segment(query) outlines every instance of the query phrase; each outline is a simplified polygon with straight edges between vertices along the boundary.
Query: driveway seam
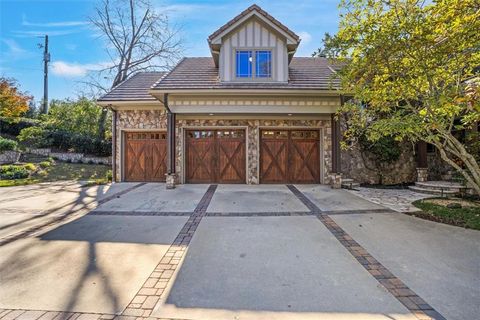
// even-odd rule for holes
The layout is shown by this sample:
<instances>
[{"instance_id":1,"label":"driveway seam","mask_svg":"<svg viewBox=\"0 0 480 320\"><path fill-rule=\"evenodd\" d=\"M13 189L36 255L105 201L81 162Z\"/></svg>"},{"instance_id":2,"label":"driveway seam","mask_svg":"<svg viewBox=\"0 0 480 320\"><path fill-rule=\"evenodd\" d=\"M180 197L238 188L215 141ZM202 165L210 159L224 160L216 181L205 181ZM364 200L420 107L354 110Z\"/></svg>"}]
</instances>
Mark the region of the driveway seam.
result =
<instances>
[{"instance_id":1,"label":"driveway seam","mask_svg":"<svg viewBox=\"0 0 480 320\"><path fill-rule=\"evenodd\" d=\"M323 212L299 190L293 185L286 186L306 205L313 206L312 213L316 213L317 217L330 232L365 269L391 294L413 314L419 319L424 320L424 319L447 320L443 316L412 290L402 281L392 273L369 253L368 251L357 242L330 217L326 213L328 212Z\"/></svg>"},{"instance_id":2,"label":"driveway seam","mask_svg":"<svg viewBox=\"0 0 480 320\"><path fill-rule=\"evenodd\" d=\"M27 237L31 235L37 234L52 226L64 221L69 221L66 219L74 219L95 208L98 206L110 201L127 193L146 184L147 183L140 183L126 189L113 194L98 201L94 200L84 204L79 208L72 210L55 217L48 221L39 225L35 225L31 227L21 231L6 236L0 239L0 246L3 246L16 240ZM58 209L49 213L49 214L53 214L57 211L61 211L63 209L58 207ZM76 201L68 203L64 205L68 205L76 203Z\"/></svg>"},{"instance_id":3,"label":"driveway seam","mask_svg":"<svg viewBox=\"0 0 480 320\"><path fill-rule=\"evenodd\" d=\"M127 307L122 313L122 316L143 317L150 317L156 305L165 294L169 283L179 266L185 254L187 248L195 232L203 217L206 216L206 212L213 196L217 188L217 185L210 185L202 198L191 215L178 234L156 267L144 283Z\"/></svg>"}]
</instances>

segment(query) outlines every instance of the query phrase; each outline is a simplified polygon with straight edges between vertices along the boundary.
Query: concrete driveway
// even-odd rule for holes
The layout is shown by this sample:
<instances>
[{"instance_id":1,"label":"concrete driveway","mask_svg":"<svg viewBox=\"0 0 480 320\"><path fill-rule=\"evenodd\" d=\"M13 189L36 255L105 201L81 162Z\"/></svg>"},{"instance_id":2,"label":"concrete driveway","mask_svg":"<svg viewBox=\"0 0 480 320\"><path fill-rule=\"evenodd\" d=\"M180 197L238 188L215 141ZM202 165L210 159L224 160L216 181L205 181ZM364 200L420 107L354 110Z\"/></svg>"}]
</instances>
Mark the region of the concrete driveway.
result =
<instances>
[{"instance_id":1,"label":"concrete driveway","mask_svg":"<svg viewBox=\"0 0 480 320\"><path fill-rule=\"evenodd\" d=\"M396 213L343 190L332 190L328 186L242 185L183 185L167 192L163 184L116 184L111 187L82 188L78 186L50 187L46 189L21 190L0 196L0 228L4 239L16 233L22 235L0 244L0 319L52 319L86 317L90 319L108 319L116 315L178 319L474 319L479 314L480 286L480 232L443 225ZM73 219L61 219L55 223L44 223L45 217L30 219L36 212L31 202L34 196L48 219L76 211L70 207L88 203L84 213ZM40 226L30 233L34 225Z\"/></svg>"}]
</instances>

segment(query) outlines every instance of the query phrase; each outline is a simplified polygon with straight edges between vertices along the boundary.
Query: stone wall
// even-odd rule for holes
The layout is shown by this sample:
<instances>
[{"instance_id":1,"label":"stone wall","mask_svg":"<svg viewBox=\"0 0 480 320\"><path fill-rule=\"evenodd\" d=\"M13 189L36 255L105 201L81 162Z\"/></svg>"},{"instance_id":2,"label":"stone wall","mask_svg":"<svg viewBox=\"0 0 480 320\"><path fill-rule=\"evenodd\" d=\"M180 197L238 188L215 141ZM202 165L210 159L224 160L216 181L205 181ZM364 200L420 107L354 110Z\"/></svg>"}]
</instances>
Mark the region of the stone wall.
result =
<instances>
[{"instance_id":1,"label":"stone wall","mask_svg":"<svg viewBox=\"0 0 480 320\"><path fill-rule=\"evenodd\" d=\"M184 130L190 128L205 128L226 127L233 128L238 127L247 129L247 184L259 184L259 135L260 129L267 128L280 128L285 127L292 128L296 127L301 128L318 128L323 130L323 140L320 147L323 148L324 161L323 165L324 173L324 183L330 183L331 155L331 137L330 120L229 120L205 119L203 120L177 120L176 133L176 151L177 155L176 170L179 175L179 182L183 181L183 158L184 144L183 140L184 136Z\"/></svg>"},{"instance_id":2,"label":"stone wall","mask_svg":"<svg viewBox=\"0 0 480 320\"><path fill-rule=\"evenodd\" d=\"M0 152L0 165L7 164L15 163L16 162L19 160L21 153L16 151L3 151L5 152Z\"/></svg>"},{"instance_id":3,"label":"stone wall","mask_svg":"<svg viewBox=\"0 0 480 320\"><path fill-rule=\"evenodd\" d=\"M88 164L86 163L100 164L111 165L112 161L112 157L99 157L86 155L82 153L64 152L53 152L48 148L38 148L40 149L28 148L27 153L33 154L47 157L50 156L55 159L76 163L83 163Z\"/></svg>"},{"instance_id":4,"label":"stone wall","mask_svg":"<svg viewBox=\"0 0 480 320\"><path fill-rule=\"evenodd\" d=\"M166 116L166 110L123 110L118 112L117 117L117 129L116 152L115 158L116 162L116 181L120 181L121 177L122 151L122 130L130 130L134 129L145 130L153 130L166 129L167 125Z\"/></svg>"},{"instance_id":5,"label":"stone wall","mask_svg":"<svg viewBox=\"0 0 480 320\"><path fill-rule=\"evenodd\" d=\"M365 184L382 184L389 185L415 182L416 178L416 163L414 151L411 144L406 143L401 146L402 151L400 157L397 161L387 164L382 164L380 167L376 164L372 155L361 151L358 145L353 146L349 151L342 150L341 161L342 172L344 178L351 178L360 183Z\"/></svg>"}]
</instances>

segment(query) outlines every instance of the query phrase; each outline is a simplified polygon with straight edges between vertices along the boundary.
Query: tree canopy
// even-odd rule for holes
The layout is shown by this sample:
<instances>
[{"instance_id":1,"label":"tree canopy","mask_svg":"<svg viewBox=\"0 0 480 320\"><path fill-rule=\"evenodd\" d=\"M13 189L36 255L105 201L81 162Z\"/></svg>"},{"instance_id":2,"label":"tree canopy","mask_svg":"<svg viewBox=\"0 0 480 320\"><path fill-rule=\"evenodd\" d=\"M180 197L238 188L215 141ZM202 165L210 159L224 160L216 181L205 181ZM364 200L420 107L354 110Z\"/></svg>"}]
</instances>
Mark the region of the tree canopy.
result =
<instances>
[{"instance_id":1,"label":"tree canopy","mask_svg":"<svg viewBox=\"0 0 480 320\"><path fill-rule=\"evenodd\" d=\"M20 90L16 80L2 77L0 80L0 116L8 118L16 118L21 116L26 113L29 109L28 103L32 98L28 95Z\"/></svg>"},{"instance_id":2,"label":"tree canopy","mask_svg":"<svg viewBox=\"0 0 480 320\"><path fill-rule=\"evenodd\" d=\"M340 6L341 14L338 34L326 38L325 48L321 52L336 58L341 67L338 73L346 93L354 97L341 111L350 113L349 128L345 134L347 138L352 138L360 131L366 132L370 140L377 140L383 136L391 136L398 140L425 141L434 145L444 160L461 173L469 184L480 194L480 169L475 156L455 132L461 130L476 132L480 118L479 86L480 82L480 5L478 0L441 0L430 2L410 0L343 0Z\"/></svg>"}]
</instances>

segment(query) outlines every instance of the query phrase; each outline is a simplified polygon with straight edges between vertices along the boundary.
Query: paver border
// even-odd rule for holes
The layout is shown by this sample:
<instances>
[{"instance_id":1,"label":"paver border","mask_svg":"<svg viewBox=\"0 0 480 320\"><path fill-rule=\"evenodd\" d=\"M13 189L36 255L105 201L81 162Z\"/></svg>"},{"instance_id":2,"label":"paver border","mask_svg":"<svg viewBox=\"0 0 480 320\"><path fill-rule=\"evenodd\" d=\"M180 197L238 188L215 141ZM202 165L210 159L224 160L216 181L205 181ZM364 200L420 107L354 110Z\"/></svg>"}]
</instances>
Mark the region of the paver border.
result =
<instances>
[{"instance_id":1,"label":"paver border","mask_svg":"<svg viewBox=\"0 0 480 320\"><path fill-rule=\"evenodd\" d=\"M88 215L95 216L190 216L194 213L192 212L179 212L147 211L101 211L93 210L95 211L91 211Z\"/></svg>"}]
</instances>

